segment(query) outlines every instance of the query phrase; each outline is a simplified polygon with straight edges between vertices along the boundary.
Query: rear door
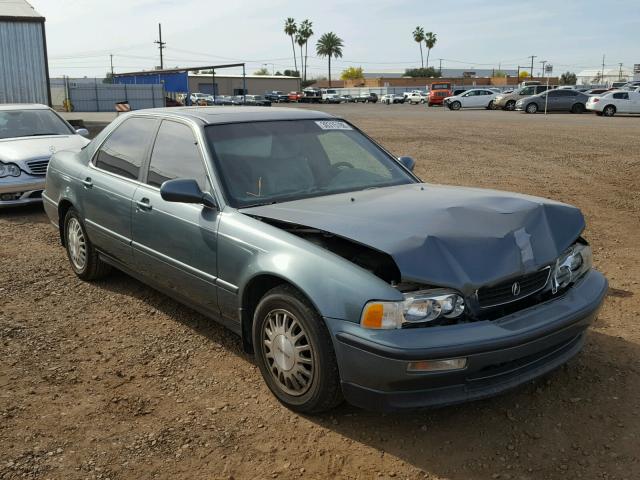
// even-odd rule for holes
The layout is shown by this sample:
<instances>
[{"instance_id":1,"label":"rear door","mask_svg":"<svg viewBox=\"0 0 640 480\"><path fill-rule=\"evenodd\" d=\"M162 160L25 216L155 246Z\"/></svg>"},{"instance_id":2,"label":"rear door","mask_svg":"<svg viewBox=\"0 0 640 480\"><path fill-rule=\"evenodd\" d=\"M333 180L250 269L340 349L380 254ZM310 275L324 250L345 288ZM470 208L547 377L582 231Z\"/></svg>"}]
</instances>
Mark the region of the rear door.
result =
<instances>
[{"instance_id":1,"label":"rear door","mask_svg":"<svg viewBox=\"0 0 640 480\"><path fill-rule=\"evenodd\" d=\"M633 109L631 103L632 103L629 92L615 92L612 96L614 100L614 104L618 113L630 113Z\"/></svg>"},{"instance_id":2,"label":"rear door","mask_svg":"<svg viewBox=\"0 0 640 480\"><path fill-rule=\"evenodd\" d=\"M164 119L161 124L150 157L147 173L133 198L133 254L136 267L145 273L153 283L170 291L184 300L214 315L218 315L217 288L217 228L219 217L219 211L197 204L167 202L160 196L160 187L164 181L178 178L196 180L202 191L213 192L204 161L204 156L193 127L188 123Z\"/></svg>"},{"instance_id":3,"label":"rear door","mask_svg":"<svg viewBox=\"0 0 640 480\"><path fill-rule=\"evenodd\" d=\"M113 257L127 264L131 262L131 222L132 200L135 191L138 186L142 166L146 159L159 122L153 117L131 117L124 121L111 133L94 154L85 178L81 179L85 191L83 207L87 232L92 242L101 250Z\"/></svg>"},{"instance_id":4,"label":"rear door","mask_svg":"<svg viewBox=\"0 0 640 480\"><path fill-rule=\"evenodd\" d=\"M640 113L640 92L630 92L629 95L631 103L630 107L631 109L631 113Z\"/></svg>"}]
</instances>

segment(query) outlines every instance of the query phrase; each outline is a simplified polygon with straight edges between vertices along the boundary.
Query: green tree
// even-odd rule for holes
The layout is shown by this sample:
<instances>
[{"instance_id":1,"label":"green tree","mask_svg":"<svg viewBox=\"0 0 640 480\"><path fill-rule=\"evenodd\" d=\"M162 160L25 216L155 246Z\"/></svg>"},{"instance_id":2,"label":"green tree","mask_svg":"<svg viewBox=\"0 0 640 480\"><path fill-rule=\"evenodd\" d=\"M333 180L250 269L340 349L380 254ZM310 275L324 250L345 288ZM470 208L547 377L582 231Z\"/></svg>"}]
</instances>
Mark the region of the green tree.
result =
<instances>
[{"instance_id":1,"label":"green tree","mask_svg":"<svg viewBox=\"0 0 640 480\"><path fill-rule=\"evenodd\" d=\"M294 18L288 17L285 23L284 31L286 35L290 36L291 40L293 54L295 71L298 71L296 56L294 40L294 36L296 35L297 31L297 27Z\"/></svg>"},{"instance_id":2,"label":"green tree","mask_svg":"<svg viewBox=\"0 0 640 480\"><path fill-rule=\"evenodd\" d=\"M428 69L429 67L429 61L430 51L435 45L437 41L437 35L432 32L427 32L424 37L424 39L426 46L428 50L427 58L427 62L426 63Z\"/></svg>"},{"instance_id":3,"label":"green tree","mask_svg":"<svg viewBox=\"0 0 640 480\"><path fill-rule=\"evenodd\" d=\"M425 39L425 33L423 27L417 26L413 32L413 37L414 41L418 43L420 48L421 62L421 67L424 68L423 52L422 47L422 43Z\"/></svg>"},{"instance_id":4,"label":"green tree","mask_svg":"<svg viewBox=\"0 0 640 480\"><path fill-rule=\"evenodd\" d=\"M306 82L307 76L308 41L314 33L312 29L312 22L306 18L300 25L299 32L304 41L305 54L304 55L304 65L301 65L301 68L303 76L303 82Z\"/></svg>"},{"instance_id":5,"label":"green tree","mask_svg":"<svg viewBox=\"0 0 640 480\"><path fill-rule=\"evenodd\" d=\"M529 77L530 76L528 71L522 70L524 71L520 71L519 76L520 79L525 79Z\"/></svg>"},{"instance_id":6,"label":"green tree","mask_svg":"<svg viewBox=\"0 0 640 480\"><path fill-rule=\"evenodd\" d=\"M363 79L364 75L362 67L349 67L341 72L341 80L350 80Z\"/></svg>"},{"instance_id":7,"label":"green tree","mask_svg":"<svg viewBox=\"0 0 640 480\"><path fill-rule=\"evenodd\" d=\"M497 70L493 72L493 77L502 78L507 77L506 72L505 72L501 70Z\"/></svg>"},{"instance_id":8,"label":"green tree","mask_svg":"<svg viewBox=\"0 0 640 480\"><path fill-rule=\"evenodd\" d=\"M254 75L258 75L263 76L269 75L269 72L267 68L263 67L254 72Z\"/></svg>"},{"instance_id":9,"label":"green tree","mask_svg":"<svg viewBox=\"0 0 640 480\"><path fill-rule=\"evenodd\" d=\"M425 68L407 69L405 71L404 76L409 77L427 77L438 78L442 75L439 71L432 67L427 67L429 68Z\"/></svg>"},{"instance_id":10,"label":"green tree","mask_svg":"<svg viewBox=\"0 0 640 480\"><path fill-rule=\"evenodd\" d=\"M316 45L316 52L318 56L322 58L327 57L328 59L328 74L329 86L331 86L331 58L342 58L342 49L344 45L343 40L334 33L329 31L321 36Z\"/></svg>"},{"instance_id":11,"label":"green tree","mask_svg":"<svg viewBox=\"0 0 640 480\"><path fill-rule=\"evenodd\" d=\"M284 76L299 77L300 75L298 71L296 70L285 69L283 72L283 74Z\"/></svg>"},{"instance_id":12,"label":"green tree","mask_svg":"<svg viewBox=\"0 0 640 480\"><path fill-rule=\"evenodd\" d=\"M575 73L567 71L560 76L560 84L563 85L576 85L577 81L577 77Z\"/></svg>"}]
</instances>

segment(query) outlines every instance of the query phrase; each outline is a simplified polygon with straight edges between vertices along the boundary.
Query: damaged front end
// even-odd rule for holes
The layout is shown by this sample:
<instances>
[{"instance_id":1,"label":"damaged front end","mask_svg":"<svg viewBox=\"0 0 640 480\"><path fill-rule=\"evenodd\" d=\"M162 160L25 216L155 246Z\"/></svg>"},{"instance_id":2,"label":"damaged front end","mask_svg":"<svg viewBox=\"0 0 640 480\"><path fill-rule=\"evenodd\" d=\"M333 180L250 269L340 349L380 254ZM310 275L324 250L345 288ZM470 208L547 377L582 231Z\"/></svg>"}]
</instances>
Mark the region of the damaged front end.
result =
<instances>
[{"instance_id":1,"label":"damaged front end","mask_svg":"<svg viewBox=\"0 0 640 480\"><path fill-rule=\"evenodd\" d=\"M455 289L403 280L402 274L392 256L369 246L317 228L256 216L255 218L306 240L343 258L373 274L401 292L404 297L404 301L394 302L371 301L364 306L360 320L361 326L372 329L414 328L449 325L487 320L496 320L526 308L557 298L586 275L592 267L591 248L581 236L553 262L535 271L483 286L467 294Z\"/></svg>"}]
</instances>

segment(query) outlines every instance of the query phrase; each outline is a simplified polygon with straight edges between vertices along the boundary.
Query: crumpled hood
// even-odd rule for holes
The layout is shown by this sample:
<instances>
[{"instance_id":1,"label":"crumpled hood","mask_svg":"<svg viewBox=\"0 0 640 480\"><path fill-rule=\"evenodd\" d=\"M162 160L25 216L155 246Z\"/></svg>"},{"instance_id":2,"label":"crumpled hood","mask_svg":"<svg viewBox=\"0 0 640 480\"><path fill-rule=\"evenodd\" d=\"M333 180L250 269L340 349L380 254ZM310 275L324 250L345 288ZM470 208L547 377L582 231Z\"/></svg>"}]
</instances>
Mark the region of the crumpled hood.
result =
<instances>
[{"instance_id":1,"label":"crumpled hood","mask_svg":"<svg viewBox=\"0 0 640 480\"><path fill-rule=\"evenodd\" d=\"M411 184L300 200L244 209L242 213L311 227L333 233L389 254L399 267L403 280L455 288L469 294L481 286L498 282L512 276L529 273L549 264L577 239L585 225L583 215L576 207L536 197L491 190L424 184Z\"/></svg>"},{"instance_id":2,"label":"crumpled hood","mask_svg":"<svg viewBox=\"0 0 640 480\"><path fill-rule=\"evenodd\" d=\"M79 151L85 145L90 142L87 139L79 135L71 134L69 135L62 135L50 136L4 139L0 140L0 160L6 162L11 162L18 163L27 160L40 159L51 156L54 152L65 150Z\"/></svg>"}]
</instances>

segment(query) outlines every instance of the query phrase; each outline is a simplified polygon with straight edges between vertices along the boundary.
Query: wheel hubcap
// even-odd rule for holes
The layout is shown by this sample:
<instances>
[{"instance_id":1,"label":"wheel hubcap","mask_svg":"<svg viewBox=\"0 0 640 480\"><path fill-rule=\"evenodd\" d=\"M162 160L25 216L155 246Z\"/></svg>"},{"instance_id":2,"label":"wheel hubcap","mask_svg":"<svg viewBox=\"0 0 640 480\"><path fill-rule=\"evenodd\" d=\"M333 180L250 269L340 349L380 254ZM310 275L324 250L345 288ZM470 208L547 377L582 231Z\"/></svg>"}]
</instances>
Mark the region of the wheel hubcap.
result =
<instances>
[{"instance_id":1,"label":"wheel hubcap","mask_svg":"<svg viewBox=\"0 0 640 480\"><path fill-rule=\"evenodd\" d=\"M268 369L280 388L285 392L294 396L301 396L311 387L314 367L313 352L306 333L301 324L293 314L285 310L277 309L268 313L264 326L263 335L264 354Z\"/></svg>"},{"instance_id":2,"label":"wheel hubcap","mask_svg":"<svg viewBox=\"0 0 640 480\"><path fill-rule=\"evenodd\" d=\"M67 243L71 260L76 269L83 270L86 264L86 243L83 231L79 222L76 218L71 218L67 226Z\"/></svg>"}]
</instances>

